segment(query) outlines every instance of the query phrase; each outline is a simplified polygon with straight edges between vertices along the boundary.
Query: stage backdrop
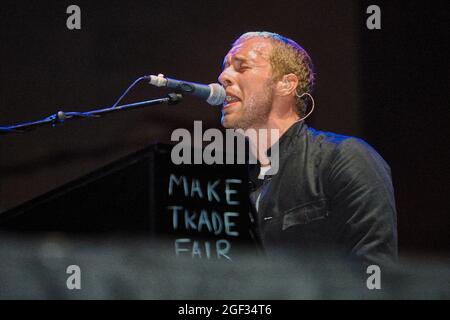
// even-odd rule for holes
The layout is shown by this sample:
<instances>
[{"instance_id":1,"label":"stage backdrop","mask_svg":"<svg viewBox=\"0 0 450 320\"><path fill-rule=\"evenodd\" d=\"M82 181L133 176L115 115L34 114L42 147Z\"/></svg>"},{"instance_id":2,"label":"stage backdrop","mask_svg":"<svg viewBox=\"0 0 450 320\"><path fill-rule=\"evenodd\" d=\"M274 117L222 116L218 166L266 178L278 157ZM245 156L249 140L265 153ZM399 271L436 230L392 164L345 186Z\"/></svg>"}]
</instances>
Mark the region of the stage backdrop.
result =
<instances>
[{"instance_id":1,"label":"stage backdrop","mask_svg":"<svg viewBox=\"0 0 450 320\"><path fill-rule=\"evenodd\" d=\"M317 84L315 95L317 109L307 122L317 129L359 136L379 150L392 167L399 211L399 232L402 248L433 252L448 249L447 233L448 207L445 203L445 185L449 172L439 169L449 161L439 151L445 146L443 127L423 127L421 119L431 120L422 107L432 107L436 121L441 121L448 106L448 96L445 89L429 90L448 86L448 78L439 70L447 70L445 55L439 52L443 29L443 7L434 10L421 6L380 3L382 14L382 30L368 30L366 24L368 2L362 1L300 0L274 1L76 1L81 10L81 30L69 30L66 26L68 1L3 1L0 13L0 63L1 69L0 126L42 118L59 110L80 111L109 106L134 79L142 75L162 73L174 78L206 83L217 82L223 58L235 38L245 31L267 30L279 33L296 40L310 53L316 68ZM110 115L104 118L71 122L56 128L46 128L25 134L0 136L0 212L8 209L155 141L168 142L173 129L181 127L192 130L194 120L203 120L203 129L220 127L220 109L187 96L182 104L175 106L157 106L142 110ZM166 95L167 91L141 84L134 89L124 102L132 102ZM414 149L416 137L422 148ZM445 84L440 87L433 87L434 81ZM403 116L413 114L413 122ZM428 165L420 165L425 158ZM423 78L413 71L418 69Z\"/></svg>"}]
</instances>

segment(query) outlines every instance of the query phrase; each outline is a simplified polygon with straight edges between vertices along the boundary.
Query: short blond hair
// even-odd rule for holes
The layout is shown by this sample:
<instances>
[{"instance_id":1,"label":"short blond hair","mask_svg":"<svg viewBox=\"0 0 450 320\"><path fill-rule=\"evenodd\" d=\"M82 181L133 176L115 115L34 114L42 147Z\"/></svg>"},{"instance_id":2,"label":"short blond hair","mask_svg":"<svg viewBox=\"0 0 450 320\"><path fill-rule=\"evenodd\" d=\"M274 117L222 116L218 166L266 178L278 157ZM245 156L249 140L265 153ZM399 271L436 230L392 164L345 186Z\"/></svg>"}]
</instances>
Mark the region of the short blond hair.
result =
<instances>
[{"instance_id":1,"label":"short blond hair","mask_svg":"<svg viewBox=\"0 0 450 320\"><path fill-rule=\"evenodd\" d=\"M263 31L258 32L248 32L241 35L238 39L234 41L233 46L234 46L248 39L256 37L260 37L272 40L273 48L270 57L270 61L273 72L273 80L279 80L283 76L287 74L292 73L296 75L298 79L298 85L296 89L296 112L302 117L306 112L307 104L305 99L298 97L305 93L312 93L315 81L314 67L311 59L306 51L298 44L292 40L275 33Z\"/></svg>"}]
</instances>

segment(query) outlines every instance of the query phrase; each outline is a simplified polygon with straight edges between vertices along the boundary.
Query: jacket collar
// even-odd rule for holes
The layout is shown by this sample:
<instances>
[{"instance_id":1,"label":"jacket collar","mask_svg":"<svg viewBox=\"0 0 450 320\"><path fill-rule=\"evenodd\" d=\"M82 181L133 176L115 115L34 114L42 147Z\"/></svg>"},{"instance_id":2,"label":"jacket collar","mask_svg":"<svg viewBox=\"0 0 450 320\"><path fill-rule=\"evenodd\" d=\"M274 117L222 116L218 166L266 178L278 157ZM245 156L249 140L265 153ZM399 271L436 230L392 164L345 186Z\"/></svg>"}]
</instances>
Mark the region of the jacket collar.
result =
<instances>
[{"instance_id":1,"label":"jacket collar","mask_svg":"<svg viewBox=\"0 0 450 320\"><path fill-rule=\"evenodd\" d=\"M285 155L290 152L290 147L292 146L292 142L295 141L296 137L300 136L307 128L308 127L306 123L302 120L303 121L298 121L291 125L288 129L280 138L276 143L277 145L278 143L278 148L280 155ZM273 146L267 150L267 153L270 157Z\"/></svg>"},{"instance_id":2,"label":"jacket collar","mask_svg":"<svg viewBox=\"0 0 450 320\"><path fill-rule=\"evenodd\" d=\"M282 161L281 160L291 153L291 147L293 146L293 142L307 130L308 126L304 121L298 121L293 124L288 129L279 139L276 143L278 146L279 158L280 166ZM257 164L249 164L249 176L251 183L251 189L253 189L261 184L261 180L258 177L260 169L260 164L258 160ZM267 150L267 153L270 157L273 146ZM270 171L269 169L268 175L270 175Z\"/></svg>"}]
</instances>

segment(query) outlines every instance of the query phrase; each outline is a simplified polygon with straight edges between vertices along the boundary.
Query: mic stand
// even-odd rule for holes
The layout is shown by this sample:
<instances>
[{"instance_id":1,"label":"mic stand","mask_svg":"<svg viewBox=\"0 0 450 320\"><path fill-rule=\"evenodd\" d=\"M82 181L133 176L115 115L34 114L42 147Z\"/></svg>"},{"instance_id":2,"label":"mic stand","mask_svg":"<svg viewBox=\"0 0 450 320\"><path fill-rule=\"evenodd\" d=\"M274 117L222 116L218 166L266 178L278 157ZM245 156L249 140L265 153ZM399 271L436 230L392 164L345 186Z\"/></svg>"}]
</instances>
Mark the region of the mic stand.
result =
<instances>
[{"instance_id":1,"label":"mic stand","mask_svg":"<svg viewBox=\"0 0 450 320\"><path fill-rule=\"evenodd\" d=\"M85 112L68 112L60 111L44 119L5 127L0 127L0 134L19 133L28 132L35 128L50 125L53 127L59 124L61 124L68 120L84 118L97 118L105 114L126 110L142 108L144 107L163 104L173 105L177 104L182 100L183 96L178 93L169 93L166 98L162 98L134 103L107 108L94 110Z\"/></svg>"}]
</instances>

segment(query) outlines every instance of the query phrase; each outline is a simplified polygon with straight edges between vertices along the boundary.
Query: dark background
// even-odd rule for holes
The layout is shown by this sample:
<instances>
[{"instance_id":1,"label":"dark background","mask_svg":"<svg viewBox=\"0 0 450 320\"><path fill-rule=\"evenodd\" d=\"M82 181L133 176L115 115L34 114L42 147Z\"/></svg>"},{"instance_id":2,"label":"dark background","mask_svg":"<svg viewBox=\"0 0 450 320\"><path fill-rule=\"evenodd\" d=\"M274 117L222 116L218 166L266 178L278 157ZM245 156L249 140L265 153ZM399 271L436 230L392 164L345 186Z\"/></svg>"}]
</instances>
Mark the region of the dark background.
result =
<instances>
[{"instance_id":1,"label":"dark background","mask_svg":"<svg viewBox=\"0 0 450 320\"><path fill-rule=\"evenodd\" d=\"M316 67L317 85L315 96L317 109L307 122L317 129L361 137L375 147L391 166L397 202L400 252L437 256L446 255L450 248L448 190L449 173L448 132L449 82L448 53L448 8L444 1L415 4L410 2L364 1L171 1L3 1L0 13L0 61L1 69L0 126L42 118L57 111L83 111L109 106L134 79L141 75L163 73L170 77L206 83L216 82L223 58L235 38L246 31L265 30L276 32L296 40L309 52ZM71 122L56 128L44 128L29 133L0 136L0 212L8 209L156 141L169 142L172 130L180 127L192 129L194 120L203 120L203 129L220 127L220 109L188 96L179 106L156 106L146 109L110 115L102 119ZM123 102L131 102L163 96L166 91L140 83ZM381 7L382 30L367 30L366 25L366 7L374 3ZM81 7L82 30L66 29L66 9L71 3Z\"/></svg>"}]
</instances>

